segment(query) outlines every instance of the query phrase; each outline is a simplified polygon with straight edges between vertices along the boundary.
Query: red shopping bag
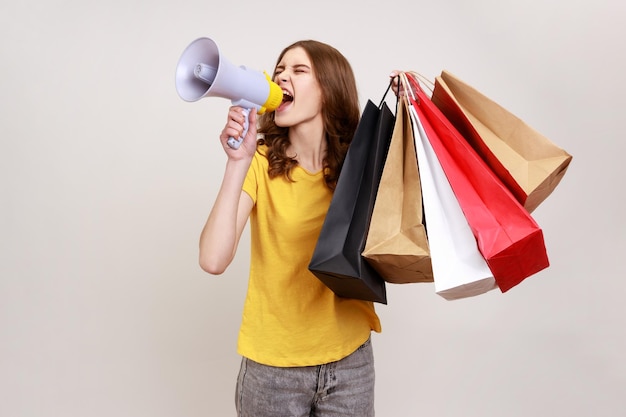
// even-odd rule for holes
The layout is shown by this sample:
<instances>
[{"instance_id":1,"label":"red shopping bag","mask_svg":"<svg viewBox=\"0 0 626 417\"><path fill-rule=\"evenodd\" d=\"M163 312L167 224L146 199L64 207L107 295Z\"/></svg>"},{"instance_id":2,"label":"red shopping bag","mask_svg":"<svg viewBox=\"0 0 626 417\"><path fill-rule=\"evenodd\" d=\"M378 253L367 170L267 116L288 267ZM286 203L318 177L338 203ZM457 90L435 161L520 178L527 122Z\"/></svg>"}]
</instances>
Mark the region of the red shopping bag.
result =
<instances>
[{"instance_id":1,"label":"red shopping bag","mask_svg":"<svg viewBox=\"0 0 626 417\"><path fill-rule=\"evenodd\" d=\"M408 78L415 96L408 98L423 122L426 135L433 148L476 239L480 251L484 257L501 291L505 292L517 285L526 278L549 266L542 230L530 215L448 120L425 93L415 78L408 72Z\"/></svg>"}]
</instances>

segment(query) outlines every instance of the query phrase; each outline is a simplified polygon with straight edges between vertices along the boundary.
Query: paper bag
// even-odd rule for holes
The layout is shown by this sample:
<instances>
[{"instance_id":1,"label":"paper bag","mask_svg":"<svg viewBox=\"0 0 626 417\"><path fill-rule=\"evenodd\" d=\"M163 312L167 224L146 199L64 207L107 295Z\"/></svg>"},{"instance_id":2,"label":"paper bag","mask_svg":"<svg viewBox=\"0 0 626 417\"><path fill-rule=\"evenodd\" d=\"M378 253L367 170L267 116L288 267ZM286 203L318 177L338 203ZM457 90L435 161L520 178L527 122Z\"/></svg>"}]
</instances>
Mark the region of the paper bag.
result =
<instances>
[{"instance_id":1,"label":"paper bag","mask_svg":"<svg viewBox=\"0 0 626 417\"><path fill-rule=\"evenodd\" d=\"M388 283L406 283L433 282L433 277L428 242L423 221L421 188L415 148L415 142L406 100L399 100L394 130L384 166L373 210L363 256L371 264Z\"/></svg>"},{"instance_id":2,"label":"paper bag","mask_svg":"<svg viewBox=\"0 0 626 417\"><path fill-rule=\"evenodd\" d=\"M368 100L347 154L309 266L310 271L339 296L383 303L387 303L385 282L375 269L367 263L362 256L380 177L394 126L394 116L383 100L378 107Z\"/></svg>"},{"instance_id":3,"label":"paper bag","mask_svg":"<svg viewBox=\"0 0 626 417\"><path fill-rule=\"evenodd\" d=\"M423 91L416 80L409 75L408 79L415 91L417 98L410 98L411 104L423 122L427 138L432 146L476 239L480 251L487 262L501 291L507 291L528 277L549 266L542 230L527 211L516 199Z\"/></svg>"},{"instance_id":4,"label":"paper bag","mask_svg":"<svg viewBox=\"0 0 626 417\"><path fill-rule=\"evenodd\" d=\"M429 243L436 294L448 300L460 299L480 295L497 288L493 275L477 246L475 238L425 132L422 122L414 108L409 106L414 129L424 206L424 214L427 221Z\"/></svg>"},{"instance_id":5,"label":"paper bag","mask_svg":"<svg viewBox=\"0 0 626 417\"><path fill-rule=\"evenodd\" d=\"M433 102L463 136L524 207L531 212L552 193L563 177L573 157L529 126L523 121L493 101L447 71L442 71L441 75L435 79L435 86L432 97Z\"/></svg>"}]
</instances>

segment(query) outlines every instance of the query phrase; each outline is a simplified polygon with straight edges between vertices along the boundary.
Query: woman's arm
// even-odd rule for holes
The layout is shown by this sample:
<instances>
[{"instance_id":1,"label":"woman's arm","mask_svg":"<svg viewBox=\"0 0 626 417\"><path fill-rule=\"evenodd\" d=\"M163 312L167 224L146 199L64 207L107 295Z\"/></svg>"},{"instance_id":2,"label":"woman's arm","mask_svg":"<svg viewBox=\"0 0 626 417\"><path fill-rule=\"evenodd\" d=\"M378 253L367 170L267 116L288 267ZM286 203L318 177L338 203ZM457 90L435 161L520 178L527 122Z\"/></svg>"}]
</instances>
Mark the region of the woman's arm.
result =
<instances>
[{"instance_id":1,"label":"woman's arm","mask_svg":"<svg viewBox=\"0 0 626 417\"><path fill-rule=\"evenodd\" d=\"M240 107L231 107L228 116L228 121L220 136L220 140L228 156L223 179L214 204L200 236L199 249L199 263L202 269L211 274L222 274L234 258L239 240L253 206L253 202L249 195L241 190L256 149L256 115L254 111L250 111L249 122L250 127L244 140L239 149L235 150L227 146L228 137L239 137L243 130L244 116Z\"/></svg>"}]
</instances>

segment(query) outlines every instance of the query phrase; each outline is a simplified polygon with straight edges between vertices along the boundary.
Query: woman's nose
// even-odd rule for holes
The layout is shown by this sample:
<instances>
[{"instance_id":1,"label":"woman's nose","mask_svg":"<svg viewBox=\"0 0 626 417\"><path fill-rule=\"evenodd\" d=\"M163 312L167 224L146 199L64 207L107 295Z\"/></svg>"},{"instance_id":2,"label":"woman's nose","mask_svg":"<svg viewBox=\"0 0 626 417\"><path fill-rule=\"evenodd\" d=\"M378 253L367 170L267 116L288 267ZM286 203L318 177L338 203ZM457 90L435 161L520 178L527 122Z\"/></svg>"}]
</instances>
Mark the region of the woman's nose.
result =
<instances>
[{"instance_id":1,"label":"woman's nose","mask_svg":"<svg viewBox=\"0 0 626 417\"><path fill-rule=\"evenodd\" d=\"M289 75L287 71L283 71L277 76L279 83L282 82L284 83L288 82L289 78Z\"/></svg>"}]
</instances>

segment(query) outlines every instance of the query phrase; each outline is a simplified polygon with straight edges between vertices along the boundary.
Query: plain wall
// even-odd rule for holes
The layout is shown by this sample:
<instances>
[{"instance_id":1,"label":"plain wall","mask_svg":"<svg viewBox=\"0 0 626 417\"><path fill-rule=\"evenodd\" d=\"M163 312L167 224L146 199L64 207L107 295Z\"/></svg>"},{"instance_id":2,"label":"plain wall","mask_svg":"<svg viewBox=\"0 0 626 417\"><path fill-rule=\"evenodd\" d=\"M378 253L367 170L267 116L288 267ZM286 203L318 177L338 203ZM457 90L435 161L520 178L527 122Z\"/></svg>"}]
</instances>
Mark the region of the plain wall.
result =
<instances>
[{"instance_id":1,"label":"plain wall","mask_svg":"<svg viewBox=\"0 0 626 417\"><path fill-rule=\"evenodd\" d=\"M618 416L626 410L626 332L623 199L625 141L622 122L626 92L624 53L626 3L612 0L382 1L253 2L113 0L2 1L0 12L0 415L10 417L171 417L234 416L234 387L239 364L236 341L247 278L249 240L246 230L235 263L219 278L203 273L197 263L197 239L218 189L226 158L217 140L230 102L215 98L187 104L177 96L174 86L174 67L187 44L199 36L213 37L231 63L271 72L279 51L296 39L313 38L335 45L351 61L357 78L362 108L367 100L380 101L392 69L415 70L432 79L447 68L524 120L575 157L560 186L533 214L543 229L551 266L504 294L496 291L471 299L447 301L435 294L433 284L388 285L389 305L377 305L384 332L373 336L377 371L377 415L458 417Z\"/></svg>"}]
</instances>

